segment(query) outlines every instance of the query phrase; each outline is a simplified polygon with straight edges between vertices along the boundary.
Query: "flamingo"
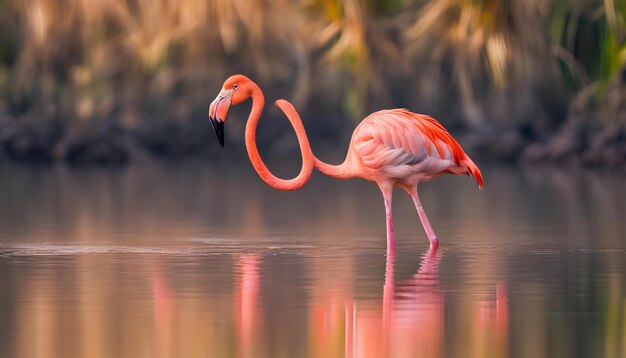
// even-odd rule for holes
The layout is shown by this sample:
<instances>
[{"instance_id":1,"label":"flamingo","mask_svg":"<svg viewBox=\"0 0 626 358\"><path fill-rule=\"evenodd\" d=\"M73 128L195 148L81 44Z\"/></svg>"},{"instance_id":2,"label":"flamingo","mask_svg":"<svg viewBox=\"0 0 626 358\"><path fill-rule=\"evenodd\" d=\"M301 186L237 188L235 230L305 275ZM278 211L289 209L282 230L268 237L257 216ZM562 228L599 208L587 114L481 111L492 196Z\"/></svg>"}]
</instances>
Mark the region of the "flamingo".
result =
<instances>
[{"instance_id":1,"label":"flamingo","mask_svg":"<svg viewBox=\"0 0 626 358\"><path fill-rule=\"evenodd\" d=\"M249 158L258 175L271 187L280 190L296 190L307 183L314 168L329 176L339 179L361 178L377 184L383 194L386 216L387 252L395 252L392 213L392 194L394 187L406 191L413 201L429 241L431 250L436 250L439 242L420 201L417 191L418 184L448 174L466 174L474 177L482 190L482 177L479 169L461 147L441 124L430 116L411 112L406 109L382 110L368 115L354 130L345 160L342 164L336 165L327 164L313 155L302 121L292 104L281 98L274 103L287 117L295 131L302 156L302 166L300 172L295 178L287 180L281 179L272 174L261 159L256 143L256 128L265 103L263 94L258 85L244 75L238 74L230 77L225 81L219 94L209 106L209 117L220 144L224 147L224 125L229 107L252 98L252 106L245 130L245 142Z\"/></svg>"}]
</instances>

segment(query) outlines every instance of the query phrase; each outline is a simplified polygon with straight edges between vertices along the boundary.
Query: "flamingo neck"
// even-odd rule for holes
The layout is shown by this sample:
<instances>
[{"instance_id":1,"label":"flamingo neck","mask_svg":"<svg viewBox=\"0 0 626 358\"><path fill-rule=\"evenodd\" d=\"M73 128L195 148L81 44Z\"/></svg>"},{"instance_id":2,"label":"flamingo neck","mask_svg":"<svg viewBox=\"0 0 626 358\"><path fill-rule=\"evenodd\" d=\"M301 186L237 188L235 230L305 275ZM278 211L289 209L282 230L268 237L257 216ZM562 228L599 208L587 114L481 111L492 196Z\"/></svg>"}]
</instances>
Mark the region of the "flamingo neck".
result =
<instances>
[{"instance_id":1,"label":"flamingo neck","mask_svg":"<svg viewBox=\"0 0 626 358\"><path fill-rule=\"evenodd\" d=\"M248 155L253 166L260 177L271 187L280 190L294 190L299 188L308 182L314 166L314 158L301 119L289 103L281 100L276 103L286 114L294 129L300 146L302 157L302 167L300 172L297 177L289 180L280 179L272 174L266 166L260 156L256 143L256 130L258 122L264 106L264 97L262 91L257 87L252 90L252 108L246 125L245 134L245 141Z\"/></svg>"},{"instance_id":2,"label":"flamingo neck","mask_svg":"<svg viewBox=\"0 0 626 358\"><path fill-rule=\"evenodd\" d=\"M299 188L308 182L312 173L314 166L323 173L329 176L340 179L345 179L353 177L351 167L351 161L349 156L341 165L330 165L316 158L313 154L303 125L300 117L292 104L285 100L278 100L275 103L285 114L293 127L299 143L302 157L302 167L300 172L297 177L289 180L280 179L273 175L266 166L260 156L256 143L256 130L264 105L264 97L262 91L256 86L252 91L252 108L246 125L245 134L245 141L248 154L251 162L258 175L271 187L280 190L294 190Z\"/></svg>"},{"instance_id":3,"label":"flamingo neck","mask_svg":"<svg viewBox=\"0 0 626 358\"><path fill-rule=\"evenodd\" d=\"M338 165L332 165L324 162L315 157L315 166L319 171L328 176L338 179L348 179L354 177L353 172L351 169L351 161L348 156L343 163Z\"/></svg>"}]
</instances>

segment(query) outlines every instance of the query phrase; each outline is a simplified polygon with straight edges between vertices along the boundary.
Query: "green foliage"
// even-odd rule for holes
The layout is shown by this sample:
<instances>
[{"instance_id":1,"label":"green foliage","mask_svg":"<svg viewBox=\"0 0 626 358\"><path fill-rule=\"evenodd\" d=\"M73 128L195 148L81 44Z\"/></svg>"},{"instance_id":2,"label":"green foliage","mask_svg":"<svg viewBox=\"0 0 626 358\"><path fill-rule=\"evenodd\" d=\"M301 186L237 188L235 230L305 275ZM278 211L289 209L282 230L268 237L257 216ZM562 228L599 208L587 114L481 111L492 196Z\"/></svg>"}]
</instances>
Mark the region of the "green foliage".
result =
<instances>
[{"instance_id":1,"label":"green foliage","mask_svg":"<svg viewBox=\"0 0 626 358\"><path fill-rule=\"evenodd\" d=\"M566 54L559 57L563 79L570 87L579 90L591 85L595 86L597 95L601 97L606 96L610 86L617 81L622 82L621 76L626 62L626 30L624 21L625 11L623 4L616 6L612 1L608 0L603 2L595 1L589 1L573 6L568 2L562 1L557 4L551 18L551 40Z\"/></svg>"}]
</instances>

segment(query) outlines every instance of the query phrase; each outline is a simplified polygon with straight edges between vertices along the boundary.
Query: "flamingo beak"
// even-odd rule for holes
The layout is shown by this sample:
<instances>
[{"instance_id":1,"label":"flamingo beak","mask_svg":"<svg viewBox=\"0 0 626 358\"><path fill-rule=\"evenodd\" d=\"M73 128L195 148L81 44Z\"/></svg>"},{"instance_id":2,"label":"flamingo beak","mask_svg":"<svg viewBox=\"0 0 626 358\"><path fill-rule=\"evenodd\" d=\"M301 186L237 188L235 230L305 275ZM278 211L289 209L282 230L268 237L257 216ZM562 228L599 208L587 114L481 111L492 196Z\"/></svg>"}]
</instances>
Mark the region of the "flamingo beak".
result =
<instances>
[{"instance_id":1,"label":"flamingo beak","mask_svg":"<svg viewBox=\"0 0 626 358\"><path fill-rule=\"evenodd\" d=\"M224 148L224 122L216 119L212 117L209 117L210 120L216 135L221 147Z\"/></svg>"},{"instance_id":2,"label":"flamingo beak","mask_svg":"<svg viewBox=\"0 0 626 358\"><path fill-rule=\"evenodd\" d=\"M211 104L209 108L209 119L213 127L221 147L224 147L224 124L227 112L231 104L231 100L232 90L228 91L222 90L216 98Z\"/></svg>"},{"instance_id":3,"label":"flamingo beak","mask_svg":"<svg viewBox=\"0 0 626 358\"><path fill-rule=\"evenodd\" d=\"M222 121L217 120L211 117L210 120L211 122L221 147L224 147L224 122Z\"/></svg>"}]
</instances>

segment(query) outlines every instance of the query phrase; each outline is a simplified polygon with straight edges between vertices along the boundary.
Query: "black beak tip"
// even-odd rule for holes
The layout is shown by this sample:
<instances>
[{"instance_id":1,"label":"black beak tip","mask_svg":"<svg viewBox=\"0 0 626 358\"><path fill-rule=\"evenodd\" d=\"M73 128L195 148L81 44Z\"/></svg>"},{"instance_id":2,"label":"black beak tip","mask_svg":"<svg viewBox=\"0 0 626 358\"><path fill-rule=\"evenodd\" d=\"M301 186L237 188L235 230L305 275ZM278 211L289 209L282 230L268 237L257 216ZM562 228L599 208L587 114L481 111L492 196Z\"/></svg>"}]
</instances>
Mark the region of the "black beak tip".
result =
<instances>
[{"instance_id":1,"label":"black beak tip","mask_svg":"<svg viewBox=\"0 0 626 358\"><path fill-rule=\"evenodd\" d=\"M217 120L211 117L210 116L210 121L213 127L219 142L220 145L223 149L224 145L224 122L222 121Z\"/></svg>"}]
</instances>

